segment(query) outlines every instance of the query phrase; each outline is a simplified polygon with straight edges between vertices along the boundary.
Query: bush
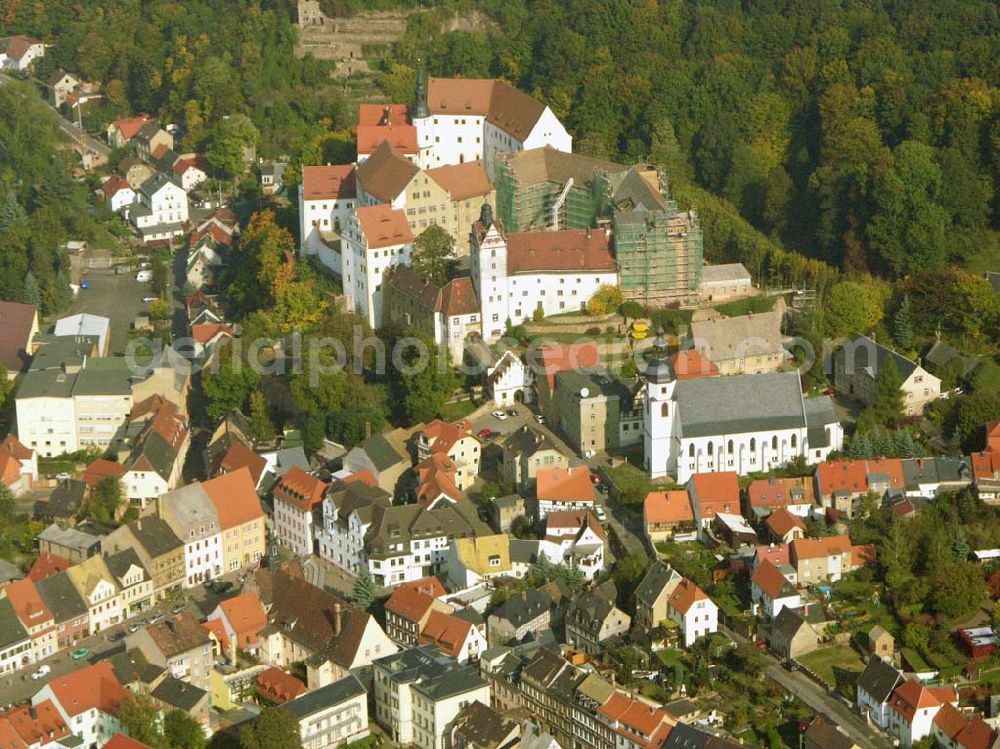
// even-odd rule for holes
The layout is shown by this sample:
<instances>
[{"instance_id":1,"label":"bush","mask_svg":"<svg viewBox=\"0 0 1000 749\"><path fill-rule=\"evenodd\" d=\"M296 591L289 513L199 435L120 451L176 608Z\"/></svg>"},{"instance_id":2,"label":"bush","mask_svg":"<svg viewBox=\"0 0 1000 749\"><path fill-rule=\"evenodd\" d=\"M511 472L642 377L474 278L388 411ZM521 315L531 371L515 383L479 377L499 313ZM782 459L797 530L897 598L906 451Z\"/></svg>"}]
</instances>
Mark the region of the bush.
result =
<instances>
[{"instance_id":1,"label":"bush","mask_svg":"<svg viewBox=\"0 0 1000 749\"><path fill-rule=\"evenodd\" d=\"M597 326L591 326L586 329L586 334L588 335L595 336L600 334L600 328Z\"/></svg>"},{"instance_id":2,"label":"bush","mask_svg":"<svg viewBox=\"0 0 1000 749\"><path fill-rule=\"evenodd\" d=\"M541 322L545 316L543 308L539 306L532 312L532 320L535 322Z\"/></svg>"}]
</instances>

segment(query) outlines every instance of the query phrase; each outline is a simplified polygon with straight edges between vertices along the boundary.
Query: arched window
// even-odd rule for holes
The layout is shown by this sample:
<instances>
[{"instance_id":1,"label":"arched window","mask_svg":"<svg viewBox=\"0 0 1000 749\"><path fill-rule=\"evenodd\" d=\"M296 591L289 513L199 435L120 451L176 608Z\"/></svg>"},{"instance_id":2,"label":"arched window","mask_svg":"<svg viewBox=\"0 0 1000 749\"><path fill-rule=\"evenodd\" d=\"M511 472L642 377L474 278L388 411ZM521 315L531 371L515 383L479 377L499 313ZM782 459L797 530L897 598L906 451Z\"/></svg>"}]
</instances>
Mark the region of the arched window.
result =
<instances>
[{"instance_id":1,"label":"arched window","mask_svg":"<svg viewBox=\"0 0 1000 749\"><path fill-rule=\"evenodd\" d=\"M733 440L729 440L728 443L728 450L727 450L730 455L733 454L734 450L734 445Z\"/></svg>"},{"instance_id":2,"label":"arched window","mask_svg":"<svg viewBox=\"0 0 1000 749\"><path fill-rule=\"evenodd\" d=\"M791 436L790 440L791 448L796 450L797 446L797 435L793 433Z\"/></svg>"},{"instance_id":3,"label":"arched window","mask_svg":"<svg viewBox=\"0 0 1000 749\"><path fill-rule=\"evenodd\" d=\"M661 417L669 417L669 404L665 402L661 404Z\"/></svg>"},{"instance_id":4,"label":"arched window","mask_svg":"<svg viewBox=\"0 0 1000 749\"><path fill-rule=\"evenodd\" d=\"M755 438L751 438L749 447L751 452L755 451L756 447L756 443Z\"/></svg>"},{"instance_id":5,"label":"arched window","mask_svg":"<svg viewBox=\"0 0 1000 749\"><path fill-rule=\"evenodd\" d=\"M714 448L713 443L709 442L707 446L707 454L712 457Z\"/></svg>"},{"instance_id":6,"label":"arched window","mask_svg":"<svg viewBox=\"0 0 1000 749\"><path fill-rule=\"evenodd\" d=\"M778 444L777 436L775 434L772 438L772 444L771 446L773 450L777 450Z\"/></svg>"},{"instance_id":7,"label":"arched window","mask_svg":"<svg viewBox=\"0 0 1000 749\"><path fill-rule=\"evenodd\" d=\"M693 443L692 442L689 446L689 457L694 457L695 453L695 447Z\"/></svg>"}]
</instances>

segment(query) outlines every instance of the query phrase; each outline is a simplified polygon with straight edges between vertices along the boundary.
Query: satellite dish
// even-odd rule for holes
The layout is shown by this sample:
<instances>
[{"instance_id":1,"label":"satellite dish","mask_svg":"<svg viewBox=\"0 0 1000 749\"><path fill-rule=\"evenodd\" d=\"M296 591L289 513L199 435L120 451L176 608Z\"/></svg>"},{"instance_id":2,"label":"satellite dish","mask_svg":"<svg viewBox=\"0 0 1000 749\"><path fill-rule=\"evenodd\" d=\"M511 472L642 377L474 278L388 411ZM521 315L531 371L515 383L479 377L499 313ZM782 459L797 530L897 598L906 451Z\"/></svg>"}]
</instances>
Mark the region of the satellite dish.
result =
<instances>
[{"instance_id":1,"label":"satellite dish","mask_svg":"<svg viewBox=\"0 0 1000 749\"><path fill-rule=\"evenodd\" d=\"M589 389L585 387L580 389L580 397L585 398L589 397Z\"/></svg>"}]
</instances>

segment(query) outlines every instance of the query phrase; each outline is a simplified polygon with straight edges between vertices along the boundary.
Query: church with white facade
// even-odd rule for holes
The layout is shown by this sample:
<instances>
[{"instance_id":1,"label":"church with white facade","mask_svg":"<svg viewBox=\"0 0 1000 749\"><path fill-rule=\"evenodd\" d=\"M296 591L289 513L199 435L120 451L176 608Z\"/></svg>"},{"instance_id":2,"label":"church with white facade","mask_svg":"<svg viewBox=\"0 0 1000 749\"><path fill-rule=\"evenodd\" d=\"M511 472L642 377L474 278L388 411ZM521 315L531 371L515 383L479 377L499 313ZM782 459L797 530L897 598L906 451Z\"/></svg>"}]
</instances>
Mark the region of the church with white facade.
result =
<instances>
[{"instance_id":1,"label":"church with white facade","mask_svg":"<svg viewBox=\"0 0 1000 749\"><path fill-rule=\"evenodd\" d=\"M825 461L830 453L842 448L844 433L828 396L809 398L803 397L799 371L717 377L676 378L667 358L665 341L660 336L654 344L653 357L645 371L645 408L643 422L645 468L653 478L670 476L679 483L685 483L693 474L730 471L743 475L775 469L801 456L809 465Z\"/></svg>"}]
</instances>

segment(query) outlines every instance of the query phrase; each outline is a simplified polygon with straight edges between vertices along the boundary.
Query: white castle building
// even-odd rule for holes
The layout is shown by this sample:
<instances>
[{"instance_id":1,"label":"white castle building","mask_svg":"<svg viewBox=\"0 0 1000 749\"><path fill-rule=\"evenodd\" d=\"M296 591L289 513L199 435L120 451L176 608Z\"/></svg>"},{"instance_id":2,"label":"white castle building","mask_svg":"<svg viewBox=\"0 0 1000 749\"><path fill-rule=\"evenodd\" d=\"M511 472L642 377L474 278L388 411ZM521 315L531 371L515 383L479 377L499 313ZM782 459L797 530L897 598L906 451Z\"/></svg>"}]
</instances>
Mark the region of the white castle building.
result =
<instances>
[{"instance_id":1,"label":"white castle building","mask_svg":"<svg viewBox=\"0 0 1000 749\"><path fill-rule=\"evenodd\" d=\"M777 468L802 455L808 464L822 463L832 451L842 449L843 431L828 396L803 398L799 371L719 377L676 378L667 360L665 341L660 337L654 343L654 355L646 370L645 409L643 423L645 467L652 477L672 476L678 483L685 483L695 473L734 471L742 475Z\"/></svg>"}]
</instances>

